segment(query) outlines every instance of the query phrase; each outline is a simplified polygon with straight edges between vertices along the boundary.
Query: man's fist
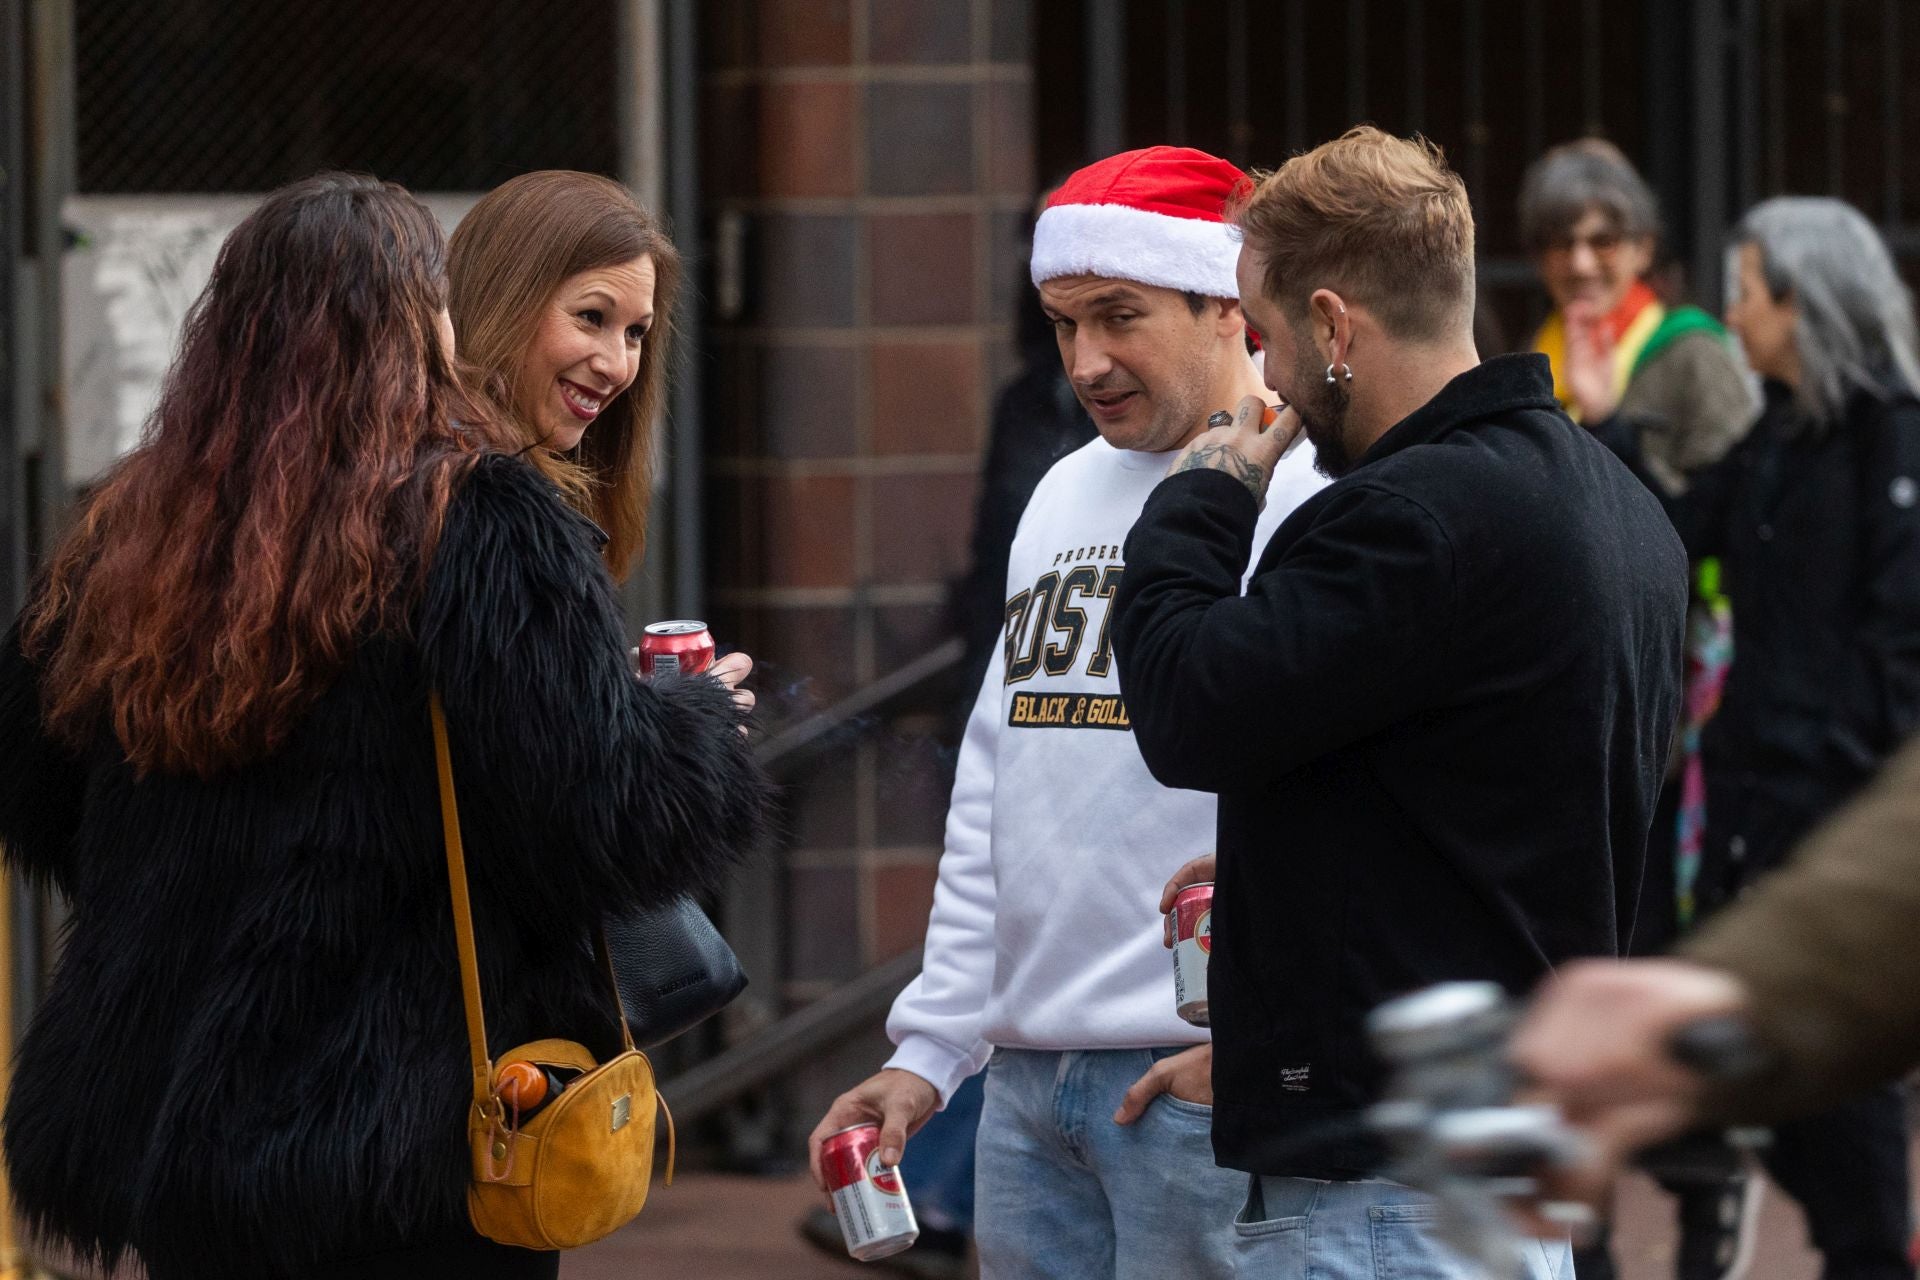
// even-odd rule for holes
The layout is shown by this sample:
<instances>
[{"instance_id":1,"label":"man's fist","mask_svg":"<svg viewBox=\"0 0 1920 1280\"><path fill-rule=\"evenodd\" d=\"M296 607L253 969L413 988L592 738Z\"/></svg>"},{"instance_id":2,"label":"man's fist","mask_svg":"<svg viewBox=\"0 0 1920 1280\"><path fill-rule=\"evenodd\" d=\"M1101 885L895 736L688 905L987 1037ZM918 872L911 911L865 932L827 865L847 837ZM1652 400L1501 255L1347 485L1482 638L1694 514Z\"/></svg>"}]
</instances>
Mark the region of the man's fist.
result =
<instances>
[{"instance_id":1,"label":"man's fist","mask_svg":"<svg viewBox=\"0 0 1920 1280\"><path fill-rule=\"evenodd\" d=\"M1164 918L1164 945L1170 950L1174 945L1172 913L1176 897L1181 890L1192 884L1212 882L1215 878L1216 854L1205 854L1190 860L1178 869L1163 888L1159 909Z\"/></svg>"},{"instance_id":2,"label":"man's fist","mask_svg":"<svg viewBox=\"0 0 1920 1280\"><path fill-rule=\"evenodd\" d=\"M899 1069L884 1069L838 1097L809 1137L810 1168L816 1184L825 1192L826 1182L821 1162L821 1148L826 1138L839 1131L862 1124L873 1123L880 1125L879 1158L886 1165L898 1164L908 1138L920 1129L941 1103L935 1086L917 1074Z\"/></svg>"}]
</instances>

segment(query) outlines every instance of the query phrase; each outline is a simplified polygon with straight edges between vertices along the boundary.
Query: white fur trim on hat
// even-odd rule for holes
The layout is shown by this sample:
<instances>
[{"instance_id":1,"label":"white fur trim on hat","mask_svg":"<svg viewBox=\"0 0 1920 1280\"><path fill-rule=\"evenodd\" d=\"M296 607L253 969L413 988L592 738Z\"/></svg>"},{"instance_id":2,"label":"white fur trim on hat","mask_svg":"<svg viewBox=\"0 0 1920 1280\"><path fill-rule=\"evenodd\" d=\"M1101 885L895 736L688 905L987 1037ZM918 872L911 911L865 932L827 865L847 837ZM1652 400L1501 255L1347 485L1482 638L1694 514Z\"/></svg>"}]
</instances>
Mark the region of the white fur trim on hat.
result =
<instances>
[{"instance_id":1,"label":"white fur trim on hat","mask_svg":"<svg viewBox=\"0 0 1920 1280\"><path fill-rule=\"evenodd\" d=\"M1057 277L1082 274L1125 280L1216 297L1237 298L1236 264L1240 247L1237 229L1223 222L1173 216L1118 204L1074 204L1049 207L1036 220L1030 274L1035 285Z\"/></svg>"}]
</instances>

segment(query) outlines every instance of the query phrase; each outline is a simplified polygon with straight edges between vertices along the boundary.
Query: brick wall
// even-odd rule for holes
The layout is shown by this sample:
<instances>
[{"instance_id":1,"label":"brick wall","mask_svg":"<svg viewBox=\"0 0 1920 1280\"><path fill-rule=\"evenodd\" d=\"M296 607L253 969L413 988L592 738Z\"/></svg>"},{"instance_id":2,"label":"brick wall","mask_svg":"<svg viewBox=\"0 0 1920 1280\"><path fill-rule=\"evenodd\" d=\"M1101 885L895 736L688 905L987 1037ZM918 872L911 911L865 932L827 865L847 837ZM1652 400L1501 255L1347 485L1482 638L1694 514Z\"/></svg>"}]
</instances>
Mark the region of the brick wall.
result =
<instances>
[{"instance_id":1,"label":"brick wall","mask_svg":"<svg viewBox=\"0 0 1920 1280\"><path fill-rule=\"evenodd\" d=\"M1011 368L1012 309L1021 298L1022 224L1034 190L1028 0L716 0L704 7L704 178L715 269L705 279L711 309L703 372L709 409L709 588L716 631L755 654L770 718L818 709L927 651L948 635L947 582L964 570L991 393ZM793 839L784 859L787 1000L805 1000L920 941L931 897L953 755L951 719L931 704L827 755L793 792Z\"/></svg>"}]
</instances>

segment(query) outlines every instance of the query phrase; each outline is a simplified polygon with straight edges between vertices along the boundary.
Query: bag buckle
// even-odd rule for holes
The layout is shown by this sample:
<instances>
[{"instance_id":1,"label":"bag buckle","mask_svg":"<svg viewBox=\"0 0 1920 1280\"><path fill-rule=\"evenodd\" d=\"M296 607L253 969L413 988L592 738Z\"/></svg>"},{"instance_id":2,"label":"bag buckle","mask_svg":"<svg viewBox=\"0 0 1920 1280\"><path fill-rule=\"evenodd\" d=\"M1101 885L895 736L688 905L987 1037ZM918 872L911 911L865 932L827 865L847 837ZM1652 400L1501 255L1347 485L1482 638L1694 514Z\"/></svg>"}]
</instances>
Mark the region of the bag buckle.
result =
<instances>
[{"instance_id":1,"label":"bag buckle","mask_svg":"<svg viewBox=\"0 0 1920 1280\"><path fill-rule=\"evenodd\" d=\"M496 1094L491 1097L491 1108L482 1105L482 1118L488 1122L487 1148L482 1175L485 1181L504 1182L512 1173L517 1153L513 1139L518 1131L520 1118L518 1104L510 1104ZM496 1161L505 1160L504 1167L496 1169ZM507 1119L511 1107L511 1120Z\"/></svg>"}]
</instances>

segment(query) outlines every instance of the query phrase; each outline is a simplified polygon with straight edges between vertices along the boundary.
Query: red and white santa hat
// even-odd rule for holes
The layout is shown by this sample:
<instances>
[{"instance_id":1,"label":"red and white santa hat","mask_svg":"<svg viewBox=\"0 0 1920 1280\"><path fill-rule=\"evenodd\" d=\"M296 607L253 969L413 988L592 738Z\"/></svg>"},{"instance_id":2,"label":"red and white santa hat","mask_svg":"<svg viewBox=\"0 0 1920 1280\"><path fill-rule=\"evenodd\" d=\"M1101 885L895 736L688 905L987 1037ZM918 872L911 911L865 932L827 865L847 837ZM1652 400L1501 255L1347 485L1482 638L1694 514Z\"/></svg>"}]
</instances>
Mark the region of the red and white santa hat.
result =
<instances>
[{"instance_id":1,"label":"red and white santa hat","mask_svg":"<svg viewBox=\"0 0 1920 1280\"><path fill-rule=\"evenodd\" d=\"M1075 172L1049 198L1035 225L1030 274L1035 285L1060 276L1089 275L1125 280L1216 297L1238 298L1235 268L1240 245L1238 234L1224 221L1224 204L1246 175L1231 163L1193 148L1158 146L1114 155Z\"/></svg>"}]
</instances>

